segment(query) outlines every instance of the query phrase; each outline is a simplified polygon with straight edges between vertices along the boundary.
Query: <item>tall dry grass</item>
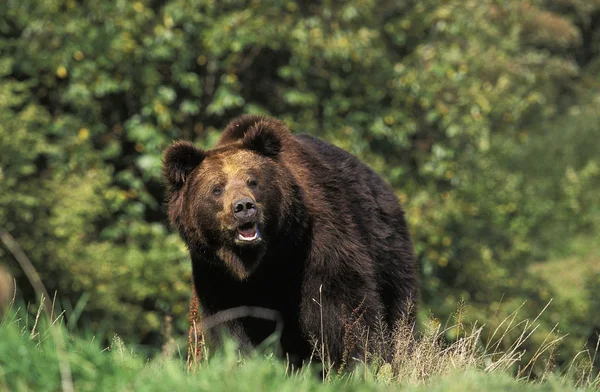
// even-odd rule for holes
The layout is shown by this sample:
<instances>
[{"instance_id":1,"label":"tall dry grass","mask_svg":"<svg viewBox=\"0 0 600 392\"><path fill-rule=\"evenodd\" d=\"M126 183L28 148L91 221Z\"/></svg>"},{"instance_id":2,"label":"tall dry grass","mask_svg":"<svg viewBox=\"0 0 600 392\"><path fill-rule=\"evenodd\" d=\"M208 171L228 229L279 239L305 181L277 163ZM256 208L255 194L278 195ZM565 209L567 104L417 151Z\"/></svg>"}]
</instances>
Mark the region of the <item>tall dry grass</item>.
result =
<instances>
[{"instance_id":1,"label":"tall dry grass","mask_svg":"<svg viewBox=\"0 0 600 392\"><path fill-rule=\"evenodd\" d=\"M492 330L484 325L467 325L463 322L466 307L459 303L452 322L444 325L432 317L415 332L415 324L402 319L390 332L382 321L373 331L361 327L360 319L363 313L359 311L352 312L345 320L344 344L348 349L344 356L344 364L335 364L331 362L321 336L312 336L313 354L305 368L294 369L288 362L286 373L291 374L303 372L306 367L316 364L324 369L320 372L324 384L338 377L358 378L390 384L425 385L435 378L457 373L475 371L491 374L511 375L518 380L540 383L550 379L578 388L595 390L600 388L600 372L594 366L599 350L598 344L594 350L584 349L563 369L557 369L553 358L565 336L557 333L558 324L542 339L542 343L532 350L532 337L539 331L539 320L550 304L549 302L534 319L520 319L519 315L524 304L507 316ZM195 338L190 340L190 353L206 353L204 335L195 328ZM194 366L187 368L198 370L208 358L192 356ZM353 357L349 354L358 344L360 356ZM449 331L453 331L454 340L447 339ZM320 298L314 302L320 305L324 299ZM217 325L212 318L209 324Z\"/></svg>"},{"instance_id":2,"label":"tall dry grass","mask_svg":"<svg viewBox=\"0 0 600 392\"><path fill-rule=\"evenodd\" d=\"M465 304L459 304L452 324L444 325L432 317L416 333L414 324L401 320L390 332L383 326L374 331L362 330L356 331L354 340L362 339L364 352L360 357L350 358L348 363L337 366L329 361L325 361L325 373L330 377L342 373L343 369L353 368L352 376L375 380L389 384L425 385L433 379L450 374L476 370L488 374L508 374L519 380L533 382L543 382L550 379L578 388L595 390L600 388L600 370L594 367L600 347L600 338L594 350L582 349L566 368L556 369L554 355L565 335L557 334L557 325L545 336L540 345L531 349L531 339L540 327L539 319L551 304L549 302L534 319L518 319L523 304L500 322L493 330L483 325L465 325L464 321ZM315 352L321 352L325 349L318 346L320 341L314 340ZM456 338L449 341L447 332L452 330Z\"/></svg>"}]
</instances>

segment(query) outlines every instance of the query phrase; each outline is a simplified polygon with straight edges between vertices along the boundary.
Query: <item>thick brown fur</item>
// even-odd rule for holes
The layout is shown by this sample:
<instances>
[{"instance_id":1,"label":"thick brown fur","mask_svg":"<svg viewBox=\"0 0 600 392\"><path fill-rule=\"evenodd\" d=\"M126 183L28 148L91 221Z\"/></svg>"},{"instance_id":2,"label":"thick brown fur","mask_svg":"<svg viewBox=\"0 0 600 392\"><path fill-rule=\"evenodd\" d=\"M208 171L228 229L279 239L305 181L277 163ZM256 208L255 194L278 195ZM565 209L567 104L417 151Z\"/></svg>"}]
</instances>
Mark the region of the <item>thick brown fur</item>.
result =
<instances>
[{"instance_id":1,"label":"thick brown fur","mask_svg":"<svg viewBox=\"0 0 600 392\"><path fill-rule=\"evenodd\" d=\"M372 170L347 152L310 136L293 136L280 120L256 116L241 116L228 125L214 149L204 152L188 142L176 142L165 151L163 172L171 191L168 203L170 221L180 232L190 251L195 286L204 317L226 309L241 306L256 306L272 309L281 313L284 323L280 348L297 364L312 354L311 338L325 343L327 358L340 367L348 356L362 355L360 345L346 346L349 324L344 321L358 315L352 325L373 331L382 324L391 330L400 319L414 321L415 303L418 296L418 268L403 211L392 189ZM257 213L256 220L261 237L249 246L234 241L237 224L231 206L241 198L249 198L256 203ZM227 330L245 347L257 346L276 329L274 323L265 320L246 318L227 323Z\"/></svg>"}]
</instances>

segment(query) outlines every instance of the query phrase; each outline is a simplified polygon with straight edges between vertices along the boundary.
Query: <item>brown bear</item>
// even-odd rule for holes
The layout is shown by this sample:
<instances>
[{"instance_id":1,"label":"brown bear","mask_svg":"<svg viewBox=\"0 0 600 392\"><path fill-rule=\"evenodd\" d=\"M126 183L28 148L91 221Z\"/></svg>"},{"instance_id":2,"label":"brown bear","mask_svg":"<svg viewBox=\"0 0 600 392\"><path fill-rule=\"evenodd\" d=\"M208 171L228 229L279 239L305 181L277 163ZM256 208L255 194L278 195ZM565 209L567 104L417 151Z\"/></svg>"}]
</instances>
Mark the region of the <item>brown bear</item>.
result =
<instances>
[{"instance_id":1,"label":"brown bear","mask_svg":"<svg viewBox=\"0 0 600 392\"><path fill-rule=\"evenodd\" d=\"M178 229L190 252L195 286L204 317L242 306L266 308L278 312L283 322L280 338L281 350L296 364L312 356L314 342L324 343L326 358L336 367L362 353L361 344L348 343L349 328L375 331L383 325L391 330L399 320L414 321L415 301L418 295L418 269L403 210L390 186L370 168L345 151L316 138L305 135L294 136L280 120L266 117L247 115L235 119L228 125L214 149L205 151L186 141L175 142L164 152L163 171L169 187L168 213L171 224ZM255 347L275 331L274 322L263 319L246 317L227 322L224 327L244 347Z\"/></svg>"}]
</instances>

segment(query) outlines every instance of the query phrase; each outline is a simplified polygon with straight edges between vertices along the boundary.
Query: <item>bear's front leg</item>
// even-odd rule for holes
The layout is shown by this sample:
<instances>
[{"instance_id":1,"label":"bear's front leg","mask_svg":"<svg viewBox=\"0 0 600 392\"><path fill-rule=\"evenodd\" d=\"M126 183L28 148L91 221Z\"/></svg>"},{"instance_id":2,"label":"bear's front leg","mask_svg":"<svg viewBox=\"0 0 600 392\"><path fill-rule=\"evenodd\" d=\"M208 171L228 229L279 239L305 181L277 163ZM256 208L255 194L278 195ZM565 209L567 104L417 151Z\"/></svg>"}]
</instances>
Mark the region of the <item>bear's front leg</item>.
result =
<instances>
[{"instance_id":1,"label":"bear's front leg","mask_svg":"<svg viewBox=\"0 0 600 392\"><path fill-rule=\"evenodd\" d=\"M303 294L300 321L304 336L316 345L315 351L325 367L330 366L336 369L350 367L358 360L364 360L365 349L369 332L367 326L375 325L382 311L377 291L362 279L348 281L346 276L343 280L330 277L313 276L314 279L307 279L303 288Z\"/></svg>"},{"instance_id":2,"label":"bear's front leg","mask_svg":"<svg viewBox=\"0 0 600 392\"><path fill-rule=\"evenodd\" d=\"M243 353L247 353L251 352L253 346L240 320L234 320L232 321L227 321L214 325L210 325L211 329L206 331L209 341L211 347L216 348L222 348L225 339L233 339L237 344L238 350ZM206 315L206 320L212 323L210 316ZM214 317L218 317L218 314L215 314Z\"/></svg>"}]
</instances>

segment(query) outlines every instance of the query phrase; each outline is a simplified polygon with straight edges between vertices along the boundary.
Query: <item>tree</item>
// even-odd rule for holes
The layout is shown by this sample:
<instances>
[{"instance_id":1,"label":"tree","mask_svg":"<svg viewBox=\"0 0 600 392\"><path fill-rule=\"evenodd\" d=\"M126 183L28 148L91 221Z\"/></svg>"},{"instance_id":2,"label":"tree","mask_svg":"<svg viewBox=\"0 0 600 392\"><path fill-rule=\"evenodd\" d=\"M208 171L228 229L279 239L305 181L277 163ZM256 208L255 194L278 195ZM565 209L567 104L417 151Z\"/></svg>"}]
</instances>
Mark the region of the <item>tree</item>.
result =
<instances>
[{"instance_id":1,"label":"tree","mask_svg":"<svg viewBox=\"0 0 600 392\"><path fill-rule=\"evenodd\" d=\"M598 1L434 0L397 2L388 0L303 2L179 0L98 2L62 0L9 0L0 4L0 147L1 171L0 219L23 246L49 286L69 308L84 307L81 324L156 343L164 315L173 312L180 328L184 328L190 270L182 244L166 223L160 170L162 149L174 139L185 138L210 148L229 119L241 113L265 113L282 118L293 131L315 134L358 155L390 181L406 208L422 267L424 314L428 308L445 320L463 297L473 308L472 317L486 322L504 295L502 310L511 310L525 298L532 298L532 314L551 296L528 266L546 257L559 240L598 225L598 208L591 200L598 189L598 159L593 149L596 127L580 127L597 120L598 90ZM561 133L561 155L549 148ZM3 253L0 260L11 262L10 255Z\"/></svg>"}]
</instances>

